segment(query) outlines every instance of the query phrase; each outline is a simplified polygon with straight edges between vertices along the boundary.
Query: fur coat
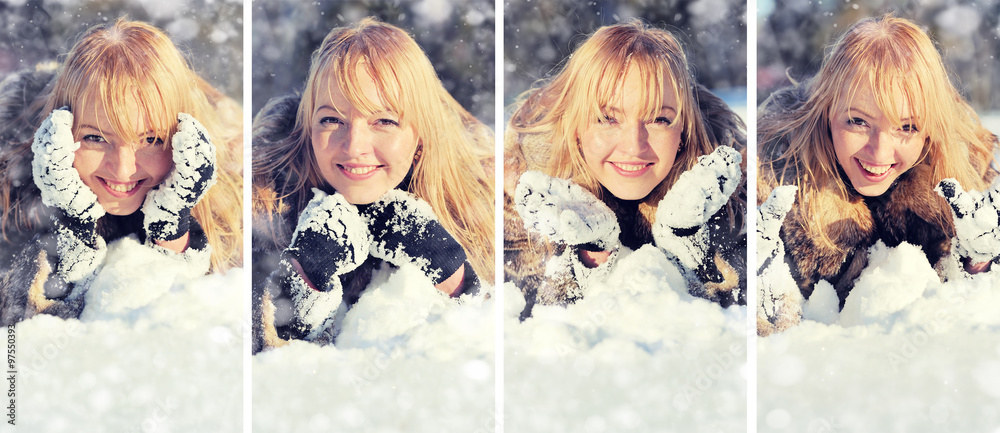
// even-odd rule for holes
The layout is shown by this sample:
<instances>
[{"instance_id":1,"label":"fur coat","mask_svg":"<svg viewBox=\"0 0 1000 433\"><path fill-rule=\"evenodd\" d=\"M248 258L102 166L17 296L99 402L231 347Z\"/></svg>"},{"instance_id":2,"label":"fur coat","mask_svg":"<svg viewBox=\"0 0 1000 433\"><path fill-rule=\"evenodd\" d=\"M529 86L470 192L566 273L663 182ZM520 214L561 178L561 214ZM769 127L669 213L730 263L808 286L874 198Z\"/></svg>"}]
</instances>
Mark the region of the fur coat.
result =
<instances>
[{"instance_id":1,"label":"fur coat","mask_svg":"<svg viewBox=\"0 0 1000 433\"><path fill-rule=\"evenodd\" d=\"M520 175L529 170L546 171L551 146L546 138L538 134L523 134L507 131L516 135L513 140L508 139L504 151L505 184L504 189L504 265L505 281L513 282L522 291L527 304L521 315L522 320L530 316L534 305L569 305L584 296L584 290L579 283L579 277L570 272L558 272L556 277L546 276L547 267L553 258L562 257L577 261L578 247L555 243L525 229L523 221L515 209L513 197ZM708 262L696 272L688 286L691 293L727 306L735 302L741 305L746 303L746 237L743 217L731 223L724 207L705 224L716 229L710 235L712 249L707 253ZM657 207L639 201L620 200L604 190L604 201L615 214L621 230L620 239L623 245L633 250L653 242L652 229ZM701 111L707 123L709 134L716 143L730 144L743 152L746 143L742 123L721 99L699 85L697 94ZM745 200L745 177L731 201ZM614 252L609 259L610 263L618 257Z\"/></svg>"},{"instance_id":2,"label":"fur coat","mask_svg":"<svg viewBox=\"0 0 1000 433\"><path fill-rule=\"evenodd\" d=\"M827 280L836 290L842 308L856 280L868 263L868 249L880 240L890 248L905 242L921 247L930 264L941 273L945 265L945 259L950 257L953 228L942 221L951 221L952 217L947 202L933 190L941 179L933 178L931 168L926 164L918 164L900 176L885 193L877 197L866 197L854 191L845 173L838 166L838 170L849 191L846 199L830 190L822 190L810 199L832 222L825 229L832 243L828 244L811 235L805 227L810 217L802 214L797 202L788 212L780 230L780 236L785 246L785 259L803 297L808 299L819 280ZM758 201L762 203L776 186L776 172L783 169L778 160L773 168L768 163L781 155L789 145L785 139L759 143L760 175L758 183ZM759 117L761 123L767 122L776 115L789 112L801 106L807 98L804 84L776 92L761 105ZM991 168L985 176L988 183L997 173Z\"/></svg>"}]
</instances>

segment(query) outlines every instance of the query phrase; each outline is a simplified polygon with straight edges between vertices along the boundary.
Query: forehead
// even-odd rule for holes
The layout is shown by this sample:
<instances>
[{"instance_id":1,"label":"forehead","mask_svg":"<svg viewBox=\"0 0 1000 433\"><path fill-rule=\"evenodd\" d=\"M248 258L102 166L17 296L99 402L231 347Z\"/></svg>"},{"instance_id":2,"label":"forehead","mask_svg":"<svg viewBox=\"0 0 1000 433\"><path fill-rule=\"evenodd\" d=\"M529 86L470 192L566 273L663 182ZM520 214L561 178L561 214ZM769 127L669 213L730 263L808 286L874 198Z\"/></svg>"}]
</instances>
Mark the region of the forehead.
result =
<instances>
[{"instance_id":1,"label":"forehead","mask_svg":"<svg viewBox=\"0 0 1000 433\"><path fill-rule=\"evenodd\" d=\"M834 107L838 112L853 109L862 110L871 115L880 114L897 119L915 117L916 113L912 102L915 92L906 85L904 80L887 80L879 85L877 81L863 78L851 80L843 86Z\"/></svg>"},{"instance_id":2,"label":"forehead","mask_svg":"<svg viewBox=\"0 0 1000 433\"><path fill-rule=\"evenodd\" d=\"M151 129L151 123L137 101L138 94L132 92L131 98L124 98L120 101L116 101L114 106L109 107L107 102L102 98L98 97L95 92L86 92L81 98L74 108L74 116L78 125L86 125L98 128L105 133L112 134L132 132L143 134Z\"/></svg>"},{"instance_id":3,"label":"forehead","mask_svg":"<svg viewBox=\"0 0 1000 433\"><path fill-rule=\"evenodd\" d=\"M676 109L676 95L672 85L666 82L669 74L656 74L652 71L645 71L631 63L627 69L622 79L616 82L610 93L610 97L605 101L601 101L602 105L613 108L640 110L658 110L663 106ZM658 102L660 106L654 106ZM661 75L662 79L656 76Z\"/></svg>"},{"instance_id":4,"label":"forehead","mask_svg":"<svg viewBox=\"0 0 1000 433\"><path fill-rule=\"evenodd\" d=\"M316 103L317 109L324 105L333 105L333 108L344 110L350 108L355 108L363 111L374 112L388 109L388 105L383 94L370 69L365 63L359 63L353 67L349 67L347 71L340 71L333 67L329 67L318 75L316 91ZM342 87L341 81L345 82Z\"/></svg>"}]
</instances>

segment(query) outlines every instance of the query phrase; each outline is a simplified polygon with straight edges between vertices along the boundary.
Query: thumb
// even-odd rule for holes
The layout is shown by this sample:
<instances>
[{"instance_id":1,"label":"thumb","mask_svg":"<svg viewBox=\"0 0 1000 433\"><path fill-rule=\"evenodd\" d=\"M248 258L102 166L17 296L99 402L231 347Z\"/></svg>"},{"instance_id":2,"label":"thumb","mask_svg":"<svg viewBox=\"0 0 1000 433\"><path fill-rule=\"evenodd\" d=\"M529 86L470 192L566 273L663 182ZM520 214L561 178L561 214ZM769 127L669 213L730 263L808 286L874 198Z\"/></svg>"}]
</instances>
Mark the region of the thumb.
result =
<instances>
[{"instance_id":1,"label":"thumb","mask_svg":"<svg viewBox=\"0 0 1000 433\"><path fill-rule=\"evenodd\" d=\"M951 178L947 178L939 182L935 190L940 195L945 198L951 207L957 218L963 218L974 210L975 205L974 201L955 179Z\"/></svg>"},{"instance_id":2,"label":"thumb","mask_svg":"<svg viewBox=\"0 0 1000 433\"><path fill-rule=\"evenodd\" d=\"M774 221L781 222L794 203L797 190L797 186L791 185L778 186L773 190L767 200L758 208L762 223L768 223Z\"/></svg>"}]
</instances>

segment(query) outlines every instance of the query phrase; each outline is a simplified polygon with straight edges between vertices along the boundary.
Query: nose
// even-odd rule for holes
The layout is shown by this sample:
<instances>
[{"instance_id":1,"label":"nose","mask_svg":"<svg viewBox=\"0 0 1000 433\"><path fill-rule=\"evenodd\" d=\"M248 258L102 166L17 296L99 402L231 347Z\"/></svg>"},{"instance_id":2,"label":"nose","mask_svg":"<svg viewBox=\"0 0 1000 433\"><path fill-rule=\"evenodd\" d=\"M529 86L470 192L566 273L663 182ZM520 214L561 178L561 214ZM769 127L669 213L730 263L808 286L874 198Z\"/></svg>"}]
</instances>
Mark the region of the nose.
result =
<instances>
[{"instance_id":1,"label":"nose","mask_svg":"<svg viewBox=\"0 0 1000 433\"><path fill-rule=\"evenodd\" d=\"M373 138L371 132L363 125L351 125L347 132L343 146L344 153L350 158L358 157L372 152L373 145L372 144Z\"/></svg>"},{"instance_id":2,"label":"nose","mask_svg":"<svg viewBox=\"0 0 1000 433\"><path fill-rule=\"evenodd\" d=\"M123 182L128 181L138 170L135 150L129 146L117 146L115 151L110 152L110 156L106 158L106 162L109 172L116 177L112 180Z\"/></svg>"},{"instance_id":3,"label":"nose","mask_svg":"<svg viewBox=\"0 0 1000 433\"><path fill-rule=\"evenodd\" d=\"M622 137L620 138L619 145L620 150L630 155L637 156L642 154L649 149L649 136L645 123L637 122L624 129Z\"/></svg>"},{"instance_id":4,"label":"nose","mask_svg":"<svg viewBox=\"0 0 1000 433\"><path fill-rule=\"evenodd\" d=\"M893 135L891 130L883 128L877 131L869 137L869 141L867 145L870 153L875 160L874 162L886 162L892 160L895 147L900 138Z\"/></svg>"}]
</instances>

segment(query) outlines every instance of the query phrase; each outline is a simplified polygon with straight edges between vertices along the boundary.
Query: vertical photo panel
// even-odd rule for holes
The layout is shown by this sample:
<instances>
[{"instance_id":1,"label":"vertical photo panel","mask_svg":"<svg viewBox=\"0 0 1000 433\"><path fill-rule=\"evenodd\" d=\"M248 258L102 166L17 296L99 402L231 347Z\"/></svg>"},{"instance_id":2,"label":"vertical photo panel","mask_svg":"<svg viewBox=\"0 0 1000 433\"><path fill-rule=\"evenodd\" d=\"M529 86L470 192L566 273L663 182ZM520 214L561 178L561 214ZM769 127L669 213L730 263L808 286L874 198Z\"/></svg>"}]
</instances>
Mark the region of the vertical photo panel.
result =
<instances>
[{"instance_id":1,"label":"vertical photo panel","mask_svg":"<svg viewBox=\"0 0 1000 433\"><path fill-rule=\"evenodd\" d=\"M635 2L506 1L504 28L504 210L504 399L506 431L527 432L630 431L742 431L747 424L746 195L746 4L742 2Z\"/></svg>"}]
</instances>

